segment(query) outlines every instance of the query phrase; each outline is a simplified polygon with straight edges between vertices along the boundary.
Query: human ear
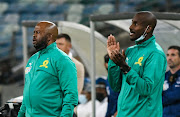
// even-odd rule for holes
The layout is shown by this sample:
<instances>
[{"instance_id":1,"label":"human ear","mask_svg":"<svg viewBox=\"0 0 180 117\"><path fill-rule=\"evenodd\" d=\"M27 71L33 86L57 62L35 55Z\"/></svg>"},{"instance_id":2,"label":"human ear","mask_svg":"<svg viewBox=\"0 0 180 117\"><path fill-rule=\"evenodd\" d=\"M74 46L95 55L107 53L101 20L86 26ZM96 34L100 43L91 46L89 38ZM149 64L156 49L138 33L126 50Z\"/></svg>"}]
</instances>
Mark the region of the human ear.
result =
<instances>
[{"instance_id":1,"label":"human ear","mask_svg":"<svg viewBox=\"0 0 180 117\"><path fill-rule=\"evenodd\" d=\"M48 42L52 40L53 35L49 33L47 35L48 40L47 38Z\"/></svg>"},{"instance_id":2,"label":"human ear","mask_svg":"<svg viewBox=\"0 0 180 117\"><path fill-rule=\"evenodd\" d=\"M152 26L150 25L148 25L146 29L146 32L149 33L152 31Z\"/></svg>"}]
</instances>

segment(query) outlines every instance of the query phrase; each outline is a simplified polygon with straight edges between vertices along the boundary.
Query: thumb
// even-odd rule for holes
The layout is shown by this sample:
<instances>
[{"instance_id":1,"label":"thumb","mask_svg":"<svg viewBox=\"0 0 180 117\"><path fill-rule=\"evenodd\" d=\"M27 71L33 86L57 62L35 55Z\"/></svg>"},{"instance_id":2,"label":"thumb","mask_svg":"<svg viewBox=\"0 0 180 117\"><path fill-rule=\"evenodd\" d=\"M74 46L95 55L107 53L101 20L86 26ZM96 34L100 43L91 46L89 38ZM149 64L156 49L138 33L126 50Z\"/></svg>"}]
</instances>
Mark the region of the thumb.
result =
<instances>
[{"instance_id":1,"label":"thumb","mask_svg":"<svg viewBox=\"0 0 180 117\"><path fill-rule=\"evenodd\" d=\"M122 50L122 54L124 57L125 59L126 57L125 52L123 48Z\"/></svg>"}]
</instances>

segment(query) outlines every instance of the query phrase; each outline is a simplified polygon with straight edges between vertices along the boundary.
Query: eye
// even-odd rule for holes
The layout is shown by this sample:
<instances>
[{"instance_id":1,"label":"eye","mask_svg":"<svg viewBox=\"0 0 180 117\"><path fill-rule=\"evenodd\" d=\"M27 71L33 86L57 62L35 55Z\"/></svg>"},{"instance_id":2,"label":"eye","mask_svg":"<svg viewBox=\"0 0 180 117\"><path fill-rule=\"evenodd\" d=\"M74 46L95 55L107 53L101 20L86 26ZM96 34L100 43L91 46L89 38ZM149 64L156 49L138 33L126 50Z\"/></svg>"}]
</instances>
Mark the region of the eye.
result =
<instances>
[{"instance_id":1,"label":"eye","mask_svg":"<svg viewBox=\"0 0 180 117\"><path fill-rule=\"evenodd\" d=\"M40 31L36 31L37 34L40 34Z\"/></svg>"},{"instance_id":2,"label":"eye","mask_svg":"<svg viewBox=\"0 0 180 117\"><path fill-rule=\"evenodd\" d=\"M136 21L134 24L136 27L138 25Z\"/></svg>"},{"instance_id":3,"label":"eye","mask_svg":"<svg viewBox=\"0 0 180 117\"><path fill-rule=\"evenodd\" d=\"M172 54L172 56L175 56L175 54Z\"/></svg>"},{"instance_id":4,"label":"eye","mask_svg":"<svg viewBox=\"0 0 180 117\"><path fill-rule=\"evenodd\" d=\"M36 34L40 34L40 31L34 31L34 35L36 32Z\"/></svg>"}]
</instances>

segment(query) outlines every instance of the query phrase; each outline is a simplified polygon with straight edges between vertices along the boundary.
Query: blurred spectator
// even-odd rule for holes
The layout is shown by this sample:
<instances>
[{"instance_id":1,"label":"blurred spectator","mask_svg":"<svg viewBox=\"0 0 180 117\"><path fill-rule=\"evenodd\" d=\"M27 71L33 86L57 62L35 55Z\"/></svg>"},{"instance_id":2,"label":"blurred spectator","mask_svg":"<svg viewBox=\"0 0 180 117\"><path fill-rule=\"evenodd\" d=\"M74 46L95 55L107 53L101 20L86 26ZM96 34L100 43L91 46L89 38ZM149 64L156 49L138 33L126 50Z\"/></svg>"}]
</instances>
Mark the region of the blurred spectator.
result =
<instances>
[{"instance_id":1,"label":"blurred spectator","mask_svg":"<svg viewBox=\"0 0 180 117\"><path fill-rule=\"evenodd\" d=\"M107 109L108 104L107 97L107 93L106 89L107 85L107 81L102 78L98 78L96 81L96 117L105 117L105 116ZM92 109L91 92L91 86L89 82L87 85L86 83L84 90L83 89L82 93L80 97L79 96L81 104L78 105L76 109L75 107L75 113L76 113L78 117L92 117ZM84 93L84 97L83 95Z\"/></svg>"},{"instance_id":2,"label":"blurred spectator","mask_svg":"<svg viewBox=\"0 0 180 117\"><path fill-rule=\"evenodd\" d=\"M85 104L87 101L86 94L85 96L86 91L86 87L91 83L90 79L85 77L84 80L84 84L83 89L81 93L81 94L78 95L78 100L79 104Z\"/></svg>"},{"instance_id":3,"label":"blurred spectator","mask_svg":"<svg viewBox=\"0 0 180 117\"><path fill-rule=\"evenodd\" d=\"M105 117L107 111L108 103L107 93L106 89L107 85L107 80L106 80L102 78L98 78L96 81L96 98L100 103L99 107L97 108L96 109L96 117Z\"/></svg>"},{"instance_id":4,"label":"blurred spectator","mask_svg":"<svg viewBox=\"0 0 180 117\"><path fill-rule=\"evenodd\" d=\"M76 113L77 117L92 117L92 107L91 92L91 85L90 84L86 85L86 86L84 90L85 97L83 98L85 98L84 101L85 99L84 103L80 104L75 108L74 112ZM96 103L96 109L99 107L100 103L97 99L95 103ZM97 114L97 111L96 112Z\"/></svg>"},{"instance_id":5,"label":"blurred spectator","mask_svg":"<svg viewBox=\"0 0 180 117\"><path fill-rule=\"evenodd\" d=\"M108 80L107 81L107 88L108 86L110 93L109 91L108 100L108 105L107 112L105 117L110 117L114 115L117 110L117 103L119 92L114 92L110 86ZM104 57L104 65L106 69L107 71L108 69L108 65L109 57L107 53Z\"/></svg>"},{"instance_id":6,"label":"blurred spectator","mask_svg":"<svg viewBox=\"0 0 180 117\"><path fill-rule=\"evenodd\" d=\"M84 73L85 75L84 70L84 66L81 62L76 59L72 57L72 53L70 53L70 49L72 48L71 39L71 38L68 34L62 33L60 34L59 34L56 41L57 47L66 53L72 60L75 64L76 66L77 72L78 88L78 94L80 94L83 88L84 82Z\"/></svg>"},{"instance_id":7,"label":"blurred spectator","mask_svg":"<svg viewBox=\"0 0 180 117\"><path fill-rule=\"evenodd\" d=\"M165 75L165 79L163 87L163 108L164 106L163 113L163 117L180 117L180 46L171 46L168 48L167 57L167 62L169 66L169 71L167 71Z\"/></svg>"}]
</instances>

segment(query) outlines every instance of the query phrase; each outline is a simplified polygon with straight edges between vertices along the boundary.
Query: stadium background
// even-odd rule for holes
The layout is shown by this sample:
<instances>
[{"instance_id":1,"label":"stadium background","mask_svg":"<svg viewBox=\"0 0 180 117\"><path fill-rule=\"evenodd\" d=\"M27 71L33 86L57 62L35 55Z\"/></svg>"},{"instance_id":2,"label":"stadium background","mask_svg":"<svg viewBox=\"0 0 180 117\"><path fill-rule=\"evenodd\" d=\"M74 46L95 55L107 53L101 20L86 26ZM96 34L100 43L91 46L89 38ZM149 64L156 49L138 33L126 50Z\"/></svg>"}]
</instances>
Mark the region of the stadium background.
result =
<instances>
[{"instance_id":1,"label":"stadium background","mask_svg":"<svg viewBox=\"0 0 180 117\"><path fill-rule=\"evenodd\" d=\"M126 12L134 12L139 11L146 10L154 12L176 12L176 13L180 12L180 0L0 0L0 77L1 89L0 87L1 93L1 106L8 100L14 97L22 95L23 85L23 71L22 64L23 60L22 43L22 20L36 20L41 21L39 20L60 21L68 21L78 23L85 25L89 27L89 16L91 15L108 14ZM101 23L96 23L96 31L100 32L105 38L110 34L114 34L117 38L123 40L127 39L129 34L123 30L109 24ZM32 36L34 28L28 28L28 47L29 57L35 51L32 44ZM124 48L128 46L131 43L124 41ZM88 77L88 74L85 75Z\"/></svg>"}]
</instances>

